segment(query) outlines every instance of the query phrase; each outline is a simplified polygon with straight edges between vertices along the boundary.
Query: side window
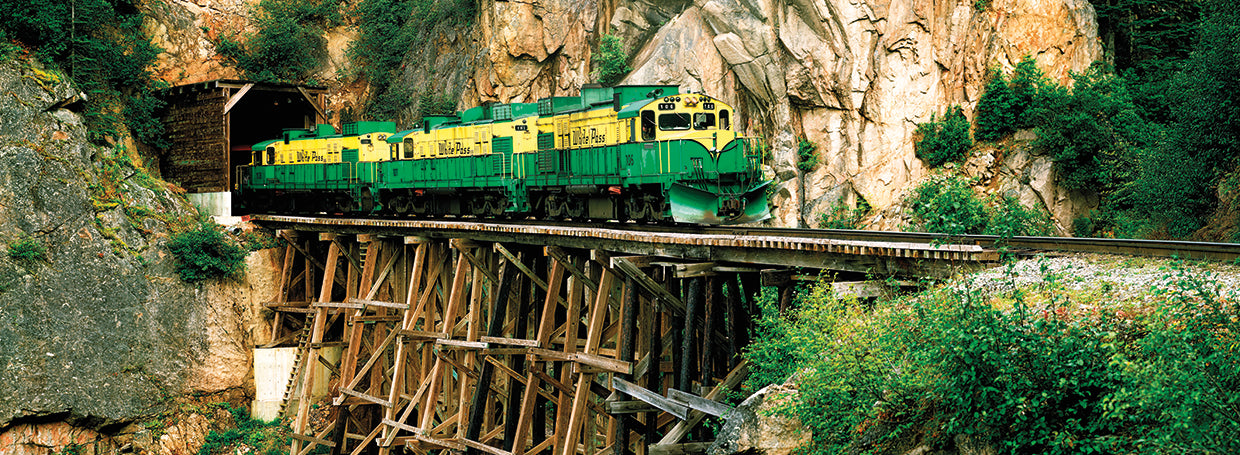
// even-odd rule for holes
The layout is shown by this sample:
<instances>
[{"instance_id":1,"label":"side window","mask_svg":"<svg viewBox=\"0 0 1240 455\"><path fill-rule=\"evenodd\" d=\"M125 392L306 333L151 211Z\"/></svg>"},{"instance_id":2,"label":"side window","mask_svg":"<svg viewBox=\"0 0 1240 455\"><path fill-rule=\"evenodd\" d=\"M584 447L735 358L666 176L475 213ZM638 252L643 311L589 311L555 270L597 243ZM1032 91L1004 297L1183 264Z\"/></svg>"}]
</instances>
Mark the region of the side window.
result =
<instances>
[{"instance_id":1,"label":"side window","mask_svg":"<svg viewBox=\"0 0 1240 455\"><path fill-rule=\"evenodd\" d=\"M414 157L414 149L415 145L413 139L405 139L404 144L404 159L410 159Z\"/></svg>"},{"instance_id":2,"label":"side window","mask_svg":"<svg viewBox=\"0 0 1240 455\"><path fill-rule=\"evenodd\" d=\"M720 129L726 130L730 130L730 124L729 111L725 110L719 110L719 121Z\"/></svg>"},{"instance_id":3,"label":"side window","mask_svg":"<svg viewBox=\"0 0 1240 455\"><path fill-rule=\"evenodd\" d=\"M266 159L267 164L275 164L275 146L270 146L266 148L267 156L267 161Z\"/></svg>"},{"instance_id":4,"label":"side window","mask_svg":"<svg viewBox=\"0 0 1240 455\"><path fill-rule=\"evenodd\" d=\"M713 113L695 113L693 123L694 129L701 130L714 128L715 124L715 117Z\"/></svg>"},{"instance_id":5,"label":"side window","mask_svg":"<svg viewBox=\"0 0 1240 455\"><path fill-rule=\"evenodd\" d=\"M654 140L655 136L655 113L652 111L641 111L641 122L642 140L647 141Z\"/></svg>"}]
</instances>

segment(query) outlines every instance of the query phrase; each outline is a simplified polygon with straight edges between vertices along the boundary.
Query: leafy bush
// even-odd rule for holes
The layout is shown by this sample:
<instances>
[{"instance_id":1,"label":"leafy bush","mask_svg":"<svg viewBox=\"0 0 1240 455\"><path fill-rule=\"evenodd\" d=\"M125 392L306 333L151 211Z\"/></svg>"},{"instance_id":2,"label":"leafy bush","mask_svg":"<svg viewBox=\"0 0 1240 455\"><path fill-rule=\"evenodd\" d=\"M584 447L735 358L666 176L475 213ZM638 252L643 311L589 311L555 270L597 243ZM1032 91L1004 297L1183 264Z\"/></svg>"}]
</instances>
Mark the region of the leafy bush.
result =
<instances>
[{"instance_id":1,"label":"leafy bush","mask_svg":"<svg viewBox=\"0 0 1240 455\"><path fill-rule=\"evenodd\" d=\"M999 236L1005 238L1016 236L1048 236L1054 233L1049 215L1037 209L1023 206L1016 197L1005 195L993 198L988 205L988 223L982 234Z\"/></svg>"},{"instance_id":2,"label":"leafy bush","mask_svg":"<svg viewBox=\"0 0 1240 455\"><path fill-rule=\"evenodd\" d=\"M1010 81L997 69L992 71L977 108L976 118L977 126L976 136L980 140L994 141L1021 128L1028 128L1034 126L1034 120L1026 114L1034 104L1036 95L1042 87L1051 83L1044 78L1032 57L1026 56L1017 64Z\"/></svg>"},{"instance_id":3,"label":"leafy bush","mask_svg":"<svg viewBox=\"0 0 1240 455\"><path fill-rule=\"evenodd\" d=\"M1010 102L1008 103L1010 111L1009 117L1012 122L1012 129L1029 128L1035 126L1034 121L1028 114L1029 110L1033 107L1038 93L1044 87L1053 83L1046 79L1033 58L1026 55L1015 67L1010 83Z\"/></svg>"},{"instance_id":4,"label":"leafy bush","mask_svg":"<svg viewBox=\"0 0 1240 455\"><path fill-rule=\"evenodd\" d=\"M929 320L928 331L939 331L942 337L932 337L925 347L942 352L938 366L943 378L935 393L943 398L942 406L947 412L944 428L948 434L973 434L998 443L1004 453L1107 453L1113 451L1111 437L1122 429L1119 423L1103 416L1103 403L1122 381L1108 368L1116 346L1108 338L1109 327L1091 321L1057 316L1067 312L1058 302L1050 302L1051 311L1032 311L1017 293L1012 310L1005 311L993 307L985 300L966 292L943 296L956 307L920 307L942 319Z\"/></svg>"},{"instance_id":5,"label":"leafy bush","mask_svg":"<svg viewBox=\"0 0 1240 455\"><path fill-rule=\"evenodd\" d=\"M981 233L988 223L987 211L983 203L974 193L970 181L962 177L939 174L931 177L916 187L908 201L914 223L913 228L921 231L951 234L974 234Z\"/></svg>"},{"instance_id":6,"label":"leafy bush","mask_svg":"<svg viewBox=\"0 0 1240 455\"><path fill-rule=\"evenodd\" d=\"M598 54L595 60L597 64L598 78L599 83L605 86L611 86L619 81L632 70L627 63L627 56L619 37L611 34L606 34L601 38Z\"/></svg>"},{"instance_id":7,"label":"leafy bush","mask_svg":"<svg viewBox=\"0 0 1240 455\"><path fill-rule=\"evenodd\" d=\"M1240 326L1235 295L1220 295L1218 282L1208 274L1193 274L1178 266L1167 280L1170 285L1168 299L1143 321L1149 333L1138 340L1113 363L1129 382L1106 402L1108 416L1135 427L1147 435L1140 445L1149 453L1240 453L1240 364Z\"/></svg>"},{"instance_id":8,"label":"leafy bush","mask_svg":"<svg viewBox=\"0 0 1240 455\"><path fill-rule=\"evenodd\" d=\"M78 0L71 3L51 0L34 0L26 1L0 0L0 41L17 40L32 48L34 56L43 62L56 64L87 94L85 106L85 122L91 133L91 139L101 143L106 138L119 138L125 124L131 126L137 139L152 146L163 147L167 145L158 117L159 104L149 95L162 86L154 80L149 70L160 50L143 35L139 1ZM6 43L4 53L17 48L10 43ZM57 76L44 74L54 82L60 82Z\"/></svg>"},{"instance_id":9,"label":"leafy bush","mask_svg":"<svg viewBox=\"0 0 1240 455\"><path fill-rule=\"evenodd\" d=\"M421 109L414 111L415 102L419 99L417 91L411 85L398 80L410 58L434 59L435 51L433 37L442 32L455 33L468 28L477 13L474 0L362 0L350 13L357 21L358 37L351 44L347 52L353 71L352 76L368 82L371 89L359 119L368 118L418 122L427 112ZM429 66L428 71L434 75L435 67ZM456 97L445 93L443 97L451 99ZM421 63L409 62L410 67Z\"/></svg>"},{"instance_id":10,"label":"leafy bush","mask_svg":"<svg viewBox=\"0 0 1240 455\"><path fill-rule=\"evenodd\" d=\"M457 103L453 97L447 94L436 94L429 90L422 93L419 100L416 118L419 121L426 116L439 115L449 115L454 112Z\"/></svg>"},{"instance_id":11,"label":"leafy bush","mask_svg":"<svg viewBox=\"0 0 1240 455\"><path fill-rule=\"evenodd\" d=\"M179 260L177 270L183 280L189 282L233 276L244 270L244 260L248 251L229 237L222 229L207 218L203 218L188 230L174 234L168 242L169 249Z\"/></svg>"},{"instance_id":12,"label":"leafy bush","mask_svg":"<svg viewBox=\"0 0 1240 455\"><path fill-rule=\"evenodd\" d=\"M978 140L991 141L997 140L1006 134L1012 132L1016 122L1011 107L1013 100L1012 94L1004 75L998 69L990 72L990 80L985 87L976 109L976 136Z\"/></svg>"},{"instance_id":13,"label":"leafy bush","mask_svg":"<svg viewBox=\"0 0 1240 455\"><path fill-rule=\"evenodd\" d=\"M833 206L831 211L820 215L818 227L822 229L858 229L865 217L869 214L872 209L864 199L858 197L857 207L853 208L841 202Z\"/></svg>"},{"instance_id":14,"label":"leafy bush","mask_svg":"<svg viewBox=\"0 0 1240 455\"><path fill-rule=\"evenodd\" d=\"M0 29L0 57L11 59L20 54L22 50L21 46L11 40L7 35L4 29Z\"/></svg>"},{"instance_id":15,"label":"leafy bush","mask_svg":"<svg viewBox=\"0 0 1240 455\"><path fill-rule=\"evenodd\" d=\"M1060 183L1067 188L1077 190L1093 189L1106 196L1120 188L1124 182L1131 181L1140 149L1150 142L1156 133L1156 128L1146 122L1139 114L1128 93L1125 81L1107 72L1102 65L1094 65L1086 74L1074 74L1074 85L1072 89L1060 86L1050 86L1038 91L1036 102L1028 114L1038 125L1038 136L1032 146L1047 152L1053 157L1055 169Z\"/></svg>"},{"instance_id":16,"label":"leafy bush","mask_svg":"<svg viewBox=\"0 0 1240 455\"><path fill-rule=\"evenodd\" d=\"M419 29L429 31L438 25L442 24L449 27L469 26L477 13L475 0L414 0L415 20L418 20Z\"/></svg>"},{"instance_id":17,"label":"leafy bush","mask_svg":"<svg viewBox=\"0 0 1240 455\"><path fill-rule=\"evenodd\" d=\"M276 422L265 422L251 417L248 410L243 407L233 408L225 404L223 405L232 415L236 427L222 432L211 430L197 453L199 455L207 455L241 453L254 453L262 455L279 455L287 452L289 438L285 427Z\"/></svg>"},{"instance_id":18,"label":"leafy bush","mask_svg":"<svg viewBox=\"0 0 1240 455\"><path fill-rule=\"evenodd\" d=\"M1240 70L1240 43L1234 38L1240 34L1240 13L1232 3L1223 1L1204 2L1205 17L1201 25L1197 49L1184 63L1184 70L1171 79L1175 89L1168 94L1171 120L1163 141L1143 156L1137 181L1137 206L1155 220L1165 225L1174 237L1185 237L1197 230L1218 206L1218 194L1215 190L1224 176L1237 168L1237 158L1240 154L1240 83L1234 75Z\"/></svg>"},{"instance_id":19,"label":"leafy bush","mask_svg":"<svg viewBox=\"0 0 1240 455\"><path fill-rule=\"evenodd\" d=\"M755 341L744 353L756 370L745 386L752 390L796 374L799 393L775 412L797 416L814 432L811 453L886 453L917 430L932 450L950 447L959 434L1004 453L1237 453L1240 430L1240 360L1240 327L1236 295L1220 295L1211 276L1178 268L1138 299L1145 308L1133 308L1112 299L1131 299L1130 290L1110 289L1104 284L1082 291L1044 262L1033 266L1042 269L1042 281L1024 285L1015 279L995 287L965 282L867 306L832 296L826 283L820 283L798 297L794 310L781 316L775 308L773 293L763 294Z\"/></svg>"},{"instance_id":20,"label":"leafy bush","mask_svg":"<svg viewBox=\"0 0 1240 455\"><path fill-rule=\"evenodd\" d=\"M884 423L910 422L920 411L916 398L926 390L924 370L912 368L907 348L896 343L900 336L896 331L904 326L881 324L882 317L871 317L855 299L840 299L832 293L830 283L822 282L810 288L799 298L794 313L783 317L778 312L775 293L768 287L758 301L761 315L756 324L756 336L744 355L755 367L744 388L752 391L770 384L782 382L792 374L797 373L800 393L782 412L797 416L813 433L812 454L844 453L857 434L857 430L866 420Z\"/></svg>"},{"instance_id":21,"label":"leafy bush","mask_svg":"<svg viewBox=\"0 0 1240 455\"><path fill-rule=\"evenodd\" d=\"M369 82L373 90L367 101L365 112L373 119L395 119L413 104L412 96L404 89L393 83L402 66L402 61L407 53L405 50L414 48L418 35L418 30L411 20L415 2L404 0L362 0L352 14L357 18L358 38L350 44L347 53L358 76Z\"/></svg>"},{"instance_id":22,"label":"leafy bush","mask_svg":"<svg viewBox=\"0 0 1240 455\"><path fill-rule=\"evenodd\" d=\"M39 240L23 234L19 239L15 240L8 245L8 255L11 259L23 261L41 260L45 258L47 253L46 247Z\"/></svg>"},{"instance_id":23,"label":"leafy bush","mask_svg":"<svg viewBox=\"0 0 1240 455\"><path fill-rule=\"evenodd\" d=\"M917 124L916 132L920 137L915 144L916 157L926 162L931 168L936 168L948 162L957 162L966 157L973 144L969 131L969 122L960 106L956 105L948 108L941 121L936 120L936 114L932 114L930 122Z\"/></svg>"},{"instance_id":24,"label":"leafy bush","mask_svg":"<svg viewBox=\"0 0 1240 455\"><path fill-rule=\"evenodd\" d=\"M321 67L327 55L326 42L323 36L326 29L336 26L342 21L338 0L261 0L253 9L251 13L256 29L253 33L242 34L237 38L222 35L217 46L217 52L243 73L246 79L264 82L285 82L302 83L311 81L315 72Z\"/></svg>"},{"instance_id":25,"label":"leafy bush","mask_svg":"<svg viewBox=\"0 0 1240 455\"><path fill-rule=\"evenodd\" d=\"M815 168L819 161L815 152L819 145L802 137L798 144L798 155L797 167L804 173L809 172Z\"/></svg>"}]
</instances>

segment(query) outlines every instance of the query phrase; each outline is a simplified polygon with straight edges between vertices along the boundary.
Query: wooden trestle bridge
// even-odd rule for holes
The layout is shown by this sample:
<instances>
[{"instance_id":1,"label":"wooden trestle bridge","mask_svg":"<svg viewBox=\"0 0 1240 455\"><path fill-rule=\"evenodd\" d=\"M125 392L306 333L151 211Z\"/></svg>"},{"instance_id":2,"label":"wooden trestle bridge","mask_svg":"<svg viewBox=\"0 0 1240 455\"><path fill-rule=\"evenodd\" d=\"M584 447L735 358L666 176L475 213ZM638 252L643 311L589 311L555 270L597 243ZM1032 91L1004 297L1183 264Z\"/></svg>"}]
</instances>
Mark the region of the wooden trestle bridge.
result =
<instances>
[{"instance_id":1,"label":"wooden trestle bridge","mask_svg":"<svg viewBox=\"0 0 1240 455\"><path fill-rule=\"evenodd\" d=\"M841 241L805 238L633 232L624 229L529 226L467 222L360 220L256 216L255 222L275 228L285 241L280 300L267 305L276 312L271 335L278 343L300 347L284 400L294 435L289 455L304 455L323 445L334 454L450 451L497 455L569 455L678 454L704 451L704 442L685 443L704 417L730 411L719 399L741 383L749 370L738 354L747 343L754 293L761 285L779 286L787 296L793 267L824 270L922 273L997 259L994 253L977 246ZM315 374L306 374L318 363L331 370L329 402L317 425L310 425ZM320 351L328 346L342 346L340 361L329 361Z\"/></svg>"}]
</instances>

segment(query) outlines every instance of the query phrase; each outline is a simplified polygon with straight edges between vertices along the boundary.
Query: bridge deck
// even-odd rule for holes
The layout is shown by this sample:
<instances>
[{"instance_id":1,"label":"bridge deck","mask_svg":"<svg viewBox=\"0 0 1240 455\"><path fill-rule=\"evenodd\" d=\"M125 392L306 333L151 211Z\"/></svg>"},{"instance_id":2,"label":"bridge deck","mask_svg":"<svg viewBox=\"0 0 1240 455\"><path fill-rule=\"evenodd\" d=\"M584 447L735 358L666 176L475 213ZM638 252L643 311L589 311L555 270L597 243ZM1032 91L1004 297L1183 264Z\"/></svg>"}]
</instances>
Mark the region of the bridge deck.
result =
<instances>
[{"instance_id":1,"label":"bridge deck","mask_svg":"<svg viewBox=\"0 0 1240 455\"><path fill-rule=\"evenodd\" d=\"M964 267L996 262L1000 256L996 250L973 244L947 244L931 241L922 242L858 240L822 237L663 232L632 224L607 223L589 227L521 224L467 220L411 220L365 219L255 215L252 220L274 227L349 233L413 236L432 238L463 238L486 242L505 242L591 250L596 249L625 254L662 256L687 260L845 271L889 275L909 275L923 277L946 277Z\"/></svg>"}]
</instances>

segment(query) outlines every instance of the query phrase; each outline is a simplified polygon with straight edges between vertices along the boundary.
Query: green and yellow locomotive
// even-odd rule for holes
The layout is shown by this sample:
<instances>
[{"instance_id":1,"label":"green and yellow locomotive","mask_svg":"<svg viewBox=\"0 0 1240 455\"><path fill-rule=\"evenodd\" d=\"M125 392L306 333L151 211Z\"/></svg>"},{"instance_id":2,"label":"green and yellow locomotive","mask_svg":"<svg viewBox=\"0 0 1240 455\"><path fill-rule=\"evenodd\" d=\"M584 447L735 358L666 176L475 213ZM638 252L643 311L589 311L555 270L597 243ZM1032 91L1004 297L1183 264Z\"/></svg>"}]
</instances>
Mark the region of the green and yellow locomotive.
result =
<instances>
[{"instance_id":1,"label":"green and yellow locomotive","mask_svg":"<svg viewBox=\"0 0 1240 455\"><path fill-rule=\"evenodd\" d=\"M547 98L534 103L489 104L446 116L428 117L413 129L393 133L391 122L348 123L342 136L321 124L318 131L286 131L283 138L255 145L253 165L240 168L237 201L252 212L381 214L411 216L535 217L542 219L672 221L683 223L730 224L754 222L770 217L757 142L734 131L732 107L703 94L678 94L676 86L624 86L607 88L587 87L580 96ZM376 153L379 140L387 143L386 153Z\"/></svg>"}]
</instances>

